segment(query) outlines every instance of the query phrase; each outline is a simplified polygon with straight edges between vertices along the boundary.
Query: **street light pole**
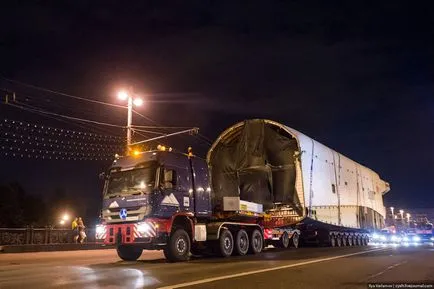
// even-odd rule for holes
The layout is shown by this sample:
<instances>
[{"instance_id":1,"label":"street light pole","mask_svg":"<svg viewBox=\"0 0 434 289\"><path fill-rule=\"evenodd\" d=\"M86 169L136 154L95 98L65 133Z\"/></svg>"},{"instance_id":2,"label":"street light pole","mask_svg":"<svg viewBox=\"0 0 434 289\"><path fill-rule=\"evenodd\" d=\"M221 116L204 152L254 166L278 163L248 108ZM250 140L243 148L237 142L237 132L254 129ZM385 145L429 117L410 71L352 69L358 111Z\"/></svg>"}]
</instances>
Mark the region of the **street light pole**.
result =
<instances>
[{"instance_id":1,"label":"street light pole","mask_svg":"<svg viewBox=\"0 0 434 289\"><path fill-rule=\"evenodd\" d=\"M132 115L133 103L133 99L130 94L129 96L128 94L128 103L127 107L128 111L127 124L127 138L126 151L126 155L129 155L129 149L131 145L132 139Z\"/></svg>"},{"instance_id":2,"label":"street light pole","mask_svg":"<svg viewBox=\"0 0 434 289\"><path fill-rule=\"evenodd\" d=\"M126 150L126 155L129 155L130 147L132 143L132 123L133 105L137 106L141 106L143 104L143 100L141 98L137 98L137 97L133 99L134 95L131 89L126 91L124 90L118 92L118 98L121 100L127 100L127 109L128 113L127 118L127 129Z\"/></svg>"}]
</instances>

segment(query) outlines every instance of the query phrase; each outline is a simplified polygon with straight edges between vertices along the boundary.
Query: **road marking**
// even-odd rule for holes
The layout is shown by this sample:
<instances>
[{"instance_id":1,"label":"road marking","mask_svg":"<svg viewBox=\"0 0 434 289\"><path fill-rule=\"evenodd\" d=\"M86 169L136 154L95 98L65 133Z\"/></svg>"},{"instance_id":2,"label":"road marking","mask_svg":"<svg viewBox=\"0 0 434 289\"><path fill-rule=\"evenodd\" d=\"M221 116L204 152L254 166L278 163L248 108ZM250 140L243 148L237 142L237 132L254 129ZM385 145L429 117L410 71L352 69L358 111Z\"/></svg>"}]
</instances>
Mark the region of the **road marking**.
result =
<instances>
[{"instance_id":1,"label":"road marking","mask_svg":"<svg viewBox=\"0 0 434 289\"><path fill-rule=\"evenodd\" d=\"M384 270L376 274L372 275L367 278L369 280L379 276L394 268L406 263L408 262L406 261L402 261L404 262L400 262L395 264L388 267Z\"/></svg>"},{"instance_id":2,"label":"road marking","mask_svg":"<svg viewBox=\"0 0 434 289\"><path fill-rule=\"evenodd\" d=\"M319 259L292 264L275 267L271 268L256 270L240 273L222 276L215 277L194 281L176 284L157 288L158 289L173 289L202 284L221 280L234 278L246 276L256 274L284 269L296 267L311 264L334 260L347 257L369 253L370 252L386 250L387 249L382 248L378 249L374 249L361 252L354 253L337 256Z\"/></svg>"}]
</instances>

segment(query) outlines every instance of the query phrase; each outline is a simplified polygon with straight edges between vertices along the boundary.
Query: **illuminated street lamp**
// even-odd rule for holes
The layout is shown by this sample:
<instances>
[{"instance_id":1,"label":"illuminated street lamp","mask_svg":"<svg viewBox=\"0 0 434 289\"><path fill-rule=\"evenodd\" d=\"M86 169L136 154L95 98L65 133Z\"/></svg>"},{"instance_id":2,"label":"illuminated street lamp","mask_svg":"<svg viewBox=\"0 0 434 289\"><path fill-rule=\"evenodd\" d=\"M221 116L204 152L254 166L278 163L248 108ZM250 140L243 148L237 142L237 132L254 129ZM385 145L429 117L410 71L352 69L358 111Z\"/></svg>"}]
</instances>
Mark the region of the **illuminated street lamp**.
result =
<instances>
[{"instance_id":1,"label":"illuminated street lamp","mask_svg":"<svg viewBox=\"0 0 434 289\"><path fill-rule=\"evenodd\" d=\"M126 153L128 156L129 152L129 148L131 145L132 125L132 115L133 105L135 106L139 106L143 105L144 101L140 98L136 97L133 98L133 94L129 91L125 90L122 90L118 92L118 98L123 101L127 100L127 108L128 112L127 121L127 142Z\"/></svg>"},{"instance_id":2,"label":"illuminated street lamp","mask_svg":"<svg viewBox=\"0 0 434 289\"><path fill-rule=\"evenodd\" d=\"M65 213L62 218L62 220L67 221L69 220L69 215Z\"/></svg>"},{"instance_id":3,"label":"illuminated street lamp","mask_svg":"<svg viewBox=\"0 0 434 289\"><path fill-rule=\"evenodd\" d=\"M60 225L64 225L65 224L65 220L61 219L59 222Z\"/></svg>"}]
</instances>

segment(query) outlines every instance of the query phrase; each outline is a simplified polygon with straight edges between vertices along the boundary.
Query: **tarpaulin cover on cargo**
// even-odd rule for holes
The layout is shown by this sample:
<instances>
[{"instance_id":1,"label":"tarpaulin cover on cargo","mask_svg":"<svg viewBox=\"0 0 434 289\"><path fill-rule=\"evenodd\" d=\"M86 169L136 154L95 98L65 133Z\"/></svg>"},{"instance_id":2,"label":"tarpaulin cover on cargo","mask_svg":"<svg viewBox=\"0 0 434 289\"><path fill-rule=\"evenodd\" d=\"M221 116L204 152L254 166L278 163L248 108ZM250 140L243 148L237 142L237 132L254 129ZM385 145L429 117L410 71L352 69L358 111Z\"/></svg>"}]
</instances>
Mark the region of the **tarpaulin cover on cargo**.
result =
<instances>
[{"instance_id":1,"label":"tarpaulin cover on cargo","mask_svg":"<svg viewBox=\"0 0 434 289\"><path fill-rule=\"evenodd\" d=\"M299 213L302 209L295 187L296 172L295 165L295 153L298 149L297 141L285 131L278 127L267 123L263 120L248 120L238 127L224 134L210 152L208 159L211 170L214 206L219 205L223 197L228 196L232 197L237 196L244 200L263 204L265 209L271 208L275 202L290 205Z\"/></svg>"}]
</instances>

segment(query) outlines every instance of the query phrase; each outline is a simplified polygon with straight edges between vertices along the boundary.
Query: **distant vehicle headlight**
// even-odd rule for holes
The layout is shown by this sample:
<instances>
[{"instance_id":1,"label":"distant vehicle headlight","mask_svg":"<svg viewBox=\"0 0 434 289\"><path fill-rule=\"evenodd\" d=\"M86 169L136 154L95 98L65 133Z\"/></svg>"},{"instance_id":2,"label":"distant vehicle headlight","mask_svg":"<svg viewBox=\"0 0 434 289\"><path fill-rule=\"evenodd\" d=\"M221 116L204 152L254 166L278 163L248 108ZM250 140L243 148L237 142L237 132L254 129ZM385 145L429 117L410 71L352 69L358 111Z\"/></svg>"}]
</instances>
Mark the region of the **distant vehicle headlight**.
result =
<instances>
[{"instance_id":1,"label":"distant vehicle headlight","mask_svg":"<svg viewBox=\"0 0 434 289\"><path fill-rule=\"evenodd\" d=\"M379 235L375 233L372 235L373 240L374 239L378 239L379 237Z\"/></svg>"},{"instance_id":2,"label":"distant vehicle headlight","mask_svg":"<svg viewBox=\"0 0 434 289\"><path fill-rule=\"evenodd\" d=\"M396 242L400 240L400 238L396 236L391 236L391 240L393 241L397 241Z\"/></svg>"},{"instance_id":3,"label":"distant vehicle headlight","mask_svg":"<svg viewBox=\"0 0 434 289\"><path fill-rule=\"evenodd\" d=\"M382 236L380 238L382 241L386 241L388 239L384 236Z\"/></svg>"},{"instance_id":4,"label":"distant vehicle headlight","mask_svg":"<svg viewBox=\"0 0 434 289\"><path fill-rule=\"evenodd\" d=\"M409 240L409 239L406 235L404 238L403 236L403 241L406 242L410 241Z\"/></svg>"},{"instance_id":5,"label":"distant vehicle headlight","mask_svg":"<svg viewBox=\"0 0 434 289\"><path fill-rule=\"evenodd\" d=\"M414 236L413 239L413 241L417 242L421 241L421 238L418 236Z\"/></svg>"}]
</instances>

